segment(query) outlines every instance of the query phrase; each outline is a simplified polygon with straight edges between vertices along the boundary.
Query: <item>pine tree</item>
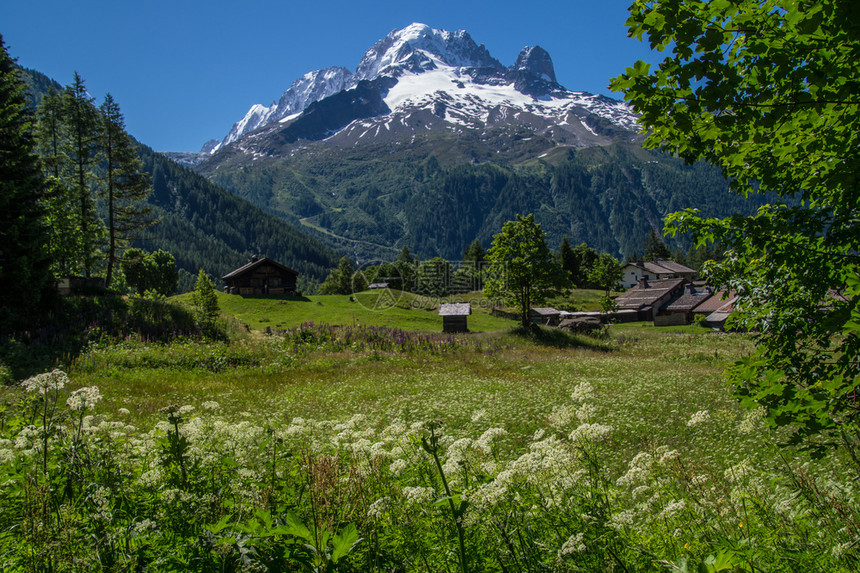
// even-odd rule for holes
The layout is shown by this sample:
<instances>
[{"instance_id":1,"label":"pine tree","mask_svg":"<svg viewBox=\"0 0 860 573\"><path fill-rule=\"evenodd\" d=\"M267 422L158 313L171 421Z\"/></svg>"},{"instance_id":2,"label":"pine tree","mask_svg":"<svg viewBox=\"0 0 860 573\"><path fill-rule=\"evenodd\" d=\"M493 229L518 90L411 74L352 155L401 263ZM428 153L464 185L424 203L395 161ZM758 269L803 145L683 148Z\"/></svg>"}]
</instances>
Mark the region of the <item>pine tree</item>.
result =
<instances>
[{"instance_id":1,"label":"pine tree","mask_svg":"<svg viewBox=\"0 0 860 573\"><path fill-rule=\"evenodd\" d=\"M66 122L67 136L65 140L65 152L69 158L73 171L71 184L77 201L77 214L81 242L80 262L85 276L89 277L94 269L97 251L103 232L103 226L97 214L92 189L93 180L92 169L95 164L99 140L99 120L98 113L80 75L75 71L73 83L67 87L63 95L63 110Z\"/></svg>"},{"instance_id":2,"label":"pine tree","mask_svg":"<svg viewBox=\"0 0 860 573\"><path fill-rule=\"evenodd\" d=\"M46 210L46 222L50 232L48 246L55 275L64 276L73 274L80 263L80 254L82 250L81 231L78 223L76 195L69 181L71 165L65 151L67 149L64 113L64 97L51 87L40 103L37 114L38 119L36 131L37 147L47 181Z\"/></svg>"},{"instance_id":3,"label":"pine tree","mask_svg":"<svg viewBox=\"0 0 860 573\"><path fill-rule=\"evenodd\" d=\"M211 281L203 269L199 269L198 276L195 286L195 290L192 294L192 302L195 307L199 323L205 327L212 325L218 317L220 310L218 300Z\"/></svg>"},{"instance_id":4,"label":"pine tree","mask_svg":"<svg viewBox=\"0 0 860 573\"><path fill-rule=\"evenodd\" d=\"M44 210L45 183L35 149L32 112L27 104L24 85L19 76L16 64L8 54L0 35L0 294L0 328L5 329L18 317L38 306L44 288L50 279L50 261L46 246L48 242L43 218Z\"/></svg>"},{"instance_id":5,"label":"pine tree","mask_svg":"<svg viewBox=\"0 0 860 573\"><path fill-rule=\"evenodd\" d=\"M661 259L671 259L671 253L661 238L653 228L650 228L647 236L643 244L644 248L644 261L655 261Z\"/></svg>"},{"instance_id":6,"label":"pine tree","mask_svg":"<svg viewBox=\"0 0 860 573\"><path fill-rule=\"evenodd\" d=\"M141 231L154 223L151 210L144 202L151 192L148 175L143 171L143 166L131 137L125 131L124 120L119 107L111 95L107 94L100 109L102 118L102 138L101 145L105 166L104 182L102 190L107 204L108 217L107 221L108 237L107 268L106 283L109 288L112 281L113 271L117 261L117 250L123 248L139 237Z\"/></svg>"},{"instance_id":7,"label":"pine tree","mask_svg":"<svg viewBox=\"0 0 860 573\"><path fill-rule=\"evenodd\" d=\"M566 235L564 236L559 251L559 263L569 280L576 286L578 286L574 280L578 276L579 268L579 260Z\"/></svg>"}]
</instances>

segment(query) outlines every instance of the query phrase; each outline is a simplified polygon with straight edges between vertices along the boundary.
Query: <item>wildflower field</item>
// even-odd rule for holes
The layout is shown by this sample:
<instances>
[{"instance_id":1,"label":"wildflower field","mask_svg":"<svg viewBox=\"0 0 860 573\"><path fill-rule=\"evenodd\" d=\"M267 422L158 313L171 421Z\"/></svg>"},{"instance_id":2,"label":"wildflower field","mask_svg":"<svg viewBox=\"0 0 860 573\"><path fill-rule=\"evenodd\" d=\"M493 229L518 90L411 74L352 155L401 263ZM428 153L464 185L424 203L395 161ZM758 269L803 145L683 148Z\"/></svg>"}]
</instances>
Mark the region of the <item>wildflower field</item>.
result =
<instances>
[{"instance_id":1,"label":"wildflower field","mask_svg":"<svg viewBox=\"0 0 860 573\"><path fill-rule=\"evenodd\" d=\"M548 330L530 334L510 329L451 336L380 325L347 324L336 326L306 322L265 336L249 334L215 342L182 335L166 341L98 336L64 367L4 387L0 450L0 571L855 571L860 567L854 469L835 454L818 462L779 444L785 437L766 428L759 412L742 410L721 378L724 367L751 350L748 337L696 329L659 329L640 324L612 326L604 338L575 337Z\"/></svg>"}]
</instances>

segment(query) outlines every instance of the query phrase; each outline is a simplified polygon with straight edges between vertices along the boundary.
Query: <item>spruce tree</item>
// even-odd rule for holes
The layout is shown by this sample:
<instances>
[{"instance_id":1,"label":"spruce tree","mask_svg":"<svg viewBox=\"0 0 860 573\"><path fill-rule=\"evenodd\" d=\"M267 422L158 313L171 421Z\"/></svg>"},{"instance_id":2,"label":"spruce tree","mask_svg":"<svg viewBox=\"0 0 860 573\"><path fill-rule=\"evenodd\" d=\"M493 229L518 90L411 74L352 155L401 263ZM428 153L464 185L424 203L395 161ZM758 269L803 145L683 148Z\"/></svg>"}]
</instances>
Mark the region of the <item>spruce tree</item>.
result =
<instances>
[{"instance_id":1,"label":"spruce tree","mask_svg":"<svg viewBox=\"0 0 860 573\"><path fill-rule=\"evenodd\" d=\"M149 180L132 139L125 131L124 120L119 107L111 95L107 94L101 107L102 125L101 149L105 165L104 181L102 189L107 206L107 219L108 241L106 285L111 286L114 268L117 262L117 250L125 247L138 237L142 230L153 224L154 220L150 209L144 202L151 192Z\"/></svg>"},{"instance_id":2,"label":"spruce tree","mask_svg":"<svg viewBox=\"0 0 860 573\"><path fill-rule=\"evenodd\" d=\"M200 268L192 297L192 302L195 307L198 321L203 327L211 327L218 317L220 310L218 300L211 281L203 269Z\"/></svg>"},{"instance_id":3,"label":"spruce tree","mask_svg":"<svg viewBox=\"0 0 860 573\"><path fill-rule=\"evenodd\" d=\"M71 168L68 155L66 155L66 137L63 96L51 87L39 105L37 115L38 119L36 131L37 149L41 159L47 185L46 206L46 222L50 232L48 246L52 261L54 275L61 276L73 274L79 264L82 247L81 233L77 215L77 202L75 192L70 184Z\"/></svg>"},{"instance_id":4,"label":"spruce tree","mask_svg":"<svg viewBox=\"0 0 860 573\"><path fill-rule=\"evenodd\" d=\"M578 286L574 280L578 277L579 269L579 260L574 250L569 241L567 236L564 236L559 250L560 265L568 278L574 286Z\"/></svg>"},{"instance_id":5,"label":"spruce tree","mask_svg":"<svg viewBox=\"0 0 860 573\"><path fill-rule=\"evenodd\" d=\"M26 99L25 88L13 59L9 57L0 35L0 294L0 330L5 330L17 319L38 306L44 288L50 279L50 262L47 250L47 230L43 221L44 209L45 183L35 151L33 132L34 117Z\"/></svg>"},{"instance_id":6,"label":"spruce tree","mask_svg":"<svg viewBox=\"0 0 860 573\"><path fill-rule=\"evenodd\" d=\"M93 183L93 168L96 162L99 140L99 116L92 99L87 92L84 81L76 71L73 82L63 93L63 109L66 122L67 135L65 139L65 152L72 166L72 178L71 183L77 203L77 223L79 227L81 250L79 254L81 267L88 278L94 269L97 252L103 231L103 226L97 214L95 202L92 191Z\"/></svg>"},{"instance_id":7,"label":"spruce tree","mask_svg":"<svg viewBox=\"0 0 860 573\"><path fill-rule=\"evenodd\" d=\"M652 227L649 231L643 244L644 250L644 261L655 261L661 259L671 259L671 253L661 238L655 230Z\"/></svg>"}]
</instances>

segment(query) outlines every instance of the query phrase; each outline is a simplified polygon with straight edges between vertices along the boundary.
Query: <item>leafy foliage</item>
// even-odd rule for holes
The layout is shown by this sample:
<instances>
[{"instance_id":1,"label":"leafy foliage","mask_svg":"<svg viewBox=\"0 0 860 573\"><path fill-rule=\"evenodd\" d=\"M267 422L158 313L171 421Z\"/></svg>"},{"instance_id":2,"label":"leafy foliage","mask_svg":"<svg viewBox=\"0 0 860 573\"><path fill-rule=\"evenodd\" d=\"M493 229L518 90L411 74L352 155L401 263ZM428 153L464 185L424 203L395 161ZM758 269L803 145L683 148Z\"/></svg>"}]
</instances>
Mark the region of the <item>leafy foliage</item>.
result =
<instances>
[{"instance_id":1,"label":"leafy foliage","mask_svg":"<svg viewBox=\"0 0 860 573\"><path fill-rule=\"evenodd\" d=\"M162 296L168 296L176 292L179 275L173 255L167 251L159 250L153 253L149 253L137 248L130 248L124 252L122 259L120 263L128 285L135 289L138 294L142 295L149 290Z\"/></svg>"},{"instance_id":2,"label":"leafy foliage","mask_svg":"<svg viewBox=\"0 0 860 573\"><path fill-rule=\"evenodd\" d=\"M675 152L689 162L703 159L719 167L735 191L746 197L769 191L787 200L787 204L764 205L754 215L716 219L691 210L677 213L668 220L669 233L692 233L698 244L717 241L726 252L726 260L708 267L712 281L738 291L742 308L733 325L757 332L757 350L731 370L731 378L745 402L765 407L773 425L791 425L797 430L790 441L801 442L819 453L841 442L852 451L860 444L860 410L855 405L860 376L860 337L849 326L851 313L860 300L855 293L845 296L848 283L856 275L860 249L860 160L857 153L860 122L860 14L857 3L849 0L755 0L702 2L667 0L633 3L628 24L631 36L648 39L652 48L672 51L655 71L640 61L613 81L613 88L623 90L649 132L646 145Z\"/></svg>"},{"instance_id":3,"label":"leafy foliage","mask_svg":"<svg viewBox=\"0 0 860 573\"><path fill-rule=\"evenodd\" d=\"M545 242L545 236L540 225L535 222L533 214L525 216L517 215L516 220L505 223L500 232L494 236L492 245L485 256L490 266L485 269L484 278L484 294L489 297L501 296L508 305L516 307L520 312L523 327L530 325L529 312L533 304L538 304L562 291L567 284L561 269L555 262Z\"/></svg>"}]
</instances>

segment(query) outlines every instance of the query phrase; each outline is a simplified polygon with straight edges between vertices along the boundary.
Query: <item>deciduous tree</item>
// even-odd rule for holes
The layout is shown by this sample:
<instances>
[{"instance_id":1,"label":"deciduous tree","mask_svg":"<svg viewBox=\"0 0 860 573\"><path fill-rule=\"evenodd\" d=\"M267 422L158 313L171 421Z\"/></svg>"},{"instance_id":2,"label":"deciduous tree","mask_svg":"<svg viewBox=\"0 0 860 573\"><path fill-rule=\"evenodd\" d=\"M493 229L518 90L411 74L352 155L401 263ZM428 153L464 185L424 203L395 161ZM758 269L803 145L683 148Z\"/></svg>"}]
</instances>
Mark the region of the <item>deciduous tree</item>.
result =
<instances>
[{"instance_id":1,"label":"deciduous tree","mask_svg":"<svg viewBox=\"0 0 860 573\"><path fill-rule=\"evenodd\" d=\"M484 278L484 292L487 297L502 297L506 304L516 307L520 312L522 325L526 328L529 324L529 314L532 304L539 304L563 291L566 281L561 269L556 263L545 241L545 235L540 226L534 219L534 214L526 216L517 215L517 221L509 221L504 224L500 233L494 236L492 245L487 252L486 260L490 264L489 271Z\"/></svg>"},{"instance_id":2,"label":"deciduous tree","mask_svg":"<svg viewBox=\"0 0 860 573\"><path fill-rule=\"evenodd\" d=\"M638 113L648 134L645 145L667 149L691 162L704 159L720 167L734 191L745 195L770 191L791 200L784 204L765 205L753 217L705 218L694 210L674 214L668 221L669 233L690 232L699 245L717 241L725 252L725 260L705 266L711 281L736 290L741 298L734 326L755 331L756 352L733 367L730 375L740 397L752 406L763 406L772 425L794 425L793 440L819 452L841 443L858 459L855 449L860 443L860 402L856 399L860 380L860 325L856 319L859 291L852 289L860 262L860 57L860 5L854 0L660 0L635 2L630 8L629 35L648 41L653 49L671 51L656 70L640 61L612 82Z\"/></svg>"}]
</instances>

